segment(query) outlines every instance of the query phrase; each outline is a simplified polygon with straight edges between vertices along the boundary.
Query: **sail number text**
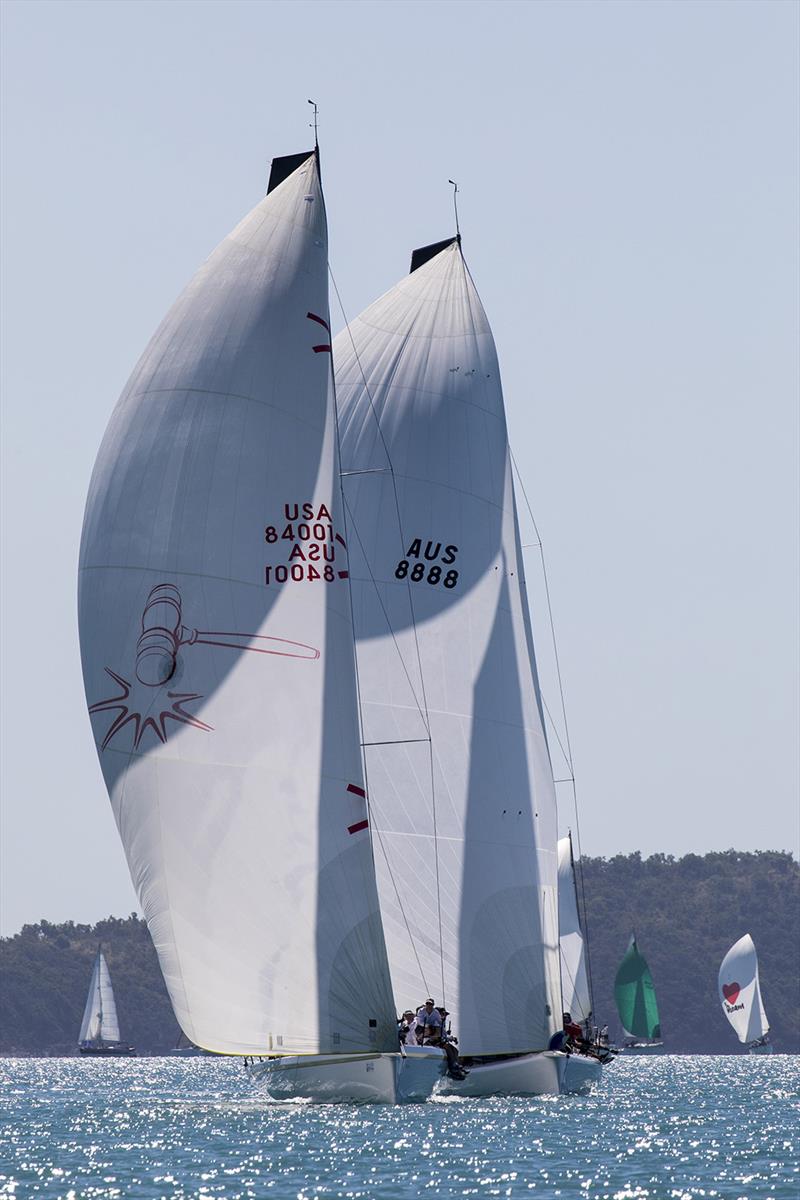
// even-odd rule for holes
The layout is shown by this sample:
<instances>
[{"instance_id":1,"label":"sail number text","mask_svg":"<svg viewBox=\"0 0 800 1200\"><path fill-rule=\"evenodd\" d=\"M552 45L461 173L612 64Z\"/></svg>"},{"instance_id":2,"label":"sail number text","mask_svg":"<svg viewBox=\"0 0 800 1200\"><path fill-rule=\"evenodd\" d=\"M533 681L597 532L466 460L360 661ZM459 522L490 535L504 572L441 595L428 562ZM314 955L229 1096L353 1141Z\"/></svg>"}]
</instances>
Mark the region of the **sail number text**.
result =
<instances>
[{"instance_id":1,"label":"sail number text","mask_svg":"<svg viewBox=\"0 0 800 1200\"><path fill-rule=\"evenodd\" d=\"M395 578L399 580L407 579L415 583L424 581L433 586L440 584L446 588L453 589L458 585L459 571L450 565L455 563L459 548L453 544L442 547L442 543L428 540L423 550L423 539L415 538L406 551L405 557L398 562L394 572Z\"/></svg>"},{"instance_id":2,"label":"sail number text","mask_svg":"<svg viewBox=\"0 0 800 1200\"><path fill-rule=\"evenodd\" d=\"M265 564L265 584L314 581L333 582L336 578L344 579L348 577L345 539L336 531L331 513L324 503L284 503L282 517L277 523L264 526L264 541L283 561Z\"/></svg>"}]
</instances>

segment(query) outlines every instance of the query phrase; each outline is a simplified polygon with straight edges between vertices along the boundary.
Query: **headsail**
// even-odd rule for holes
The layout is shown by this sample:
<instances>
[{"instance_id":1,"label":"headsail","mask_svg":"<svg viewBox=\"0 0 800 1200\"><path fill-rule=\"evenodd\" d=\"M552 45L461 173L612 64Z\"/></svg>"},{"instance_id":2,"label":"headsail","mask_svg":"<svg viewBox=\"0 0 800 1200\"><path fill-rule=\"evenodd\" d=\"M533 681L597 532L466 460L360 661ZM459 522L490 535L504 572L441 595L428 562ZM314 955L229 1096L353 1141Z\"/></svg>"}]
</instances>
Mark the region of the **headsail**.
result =
<instances>
[{"instance_id":1,"label":"headsail","mask_svg":"<svg viewBox=\"0 0 800 1200\"><path fill-rule=\"evenodd\" d=\"M325 1052L395 1048L394 1015L367 822L356 701L353 639L336 444L328 308L326 219L316 156L312 152L290 167L197 272L145 350L111 418L95 467L87 504L81 553L79 603L84 679L98 752L131 870L179 1023L193 1043L222 1053Z\"/></svg>"},{"instance_id":2,"label":"headsail","mask_svg":"<svg viewBox=\"0 0 800 1200\"><path fill-rule=\"evenodd\" d=\"M558 840L558 899L562 1002L564 1011L568 1011L574 1020L582 1023L589 1019L591 1012L591 1000L588 980L585 949L578 908L571 837Z\"/></svg>"},{"instance_id":3,"label":"headsail","mask_svg":"<svg viewBox=\"0 0 800 1200\"><path fill-rule=\"evenodd\" d=\"M114 994L106 960L102 950L98 949L94 964L82 1022L79 1035L79 1042L95 1042L99 1041L118 1042L120 1037Z\"/></svg>"},{"instance_id":4,"label":"headsail","mask_svg":"<svg viewBox=\"0 0 800 1200\"><path fill-rule=\"evenodd\" d=\"M449 1007L463 1054L486 1055L544 1048L560 1023L555 796L533 653L500 376L492 333L456 238L415 252L411 274L354 320L334 343L345 494L351 531L353 590L366 759L382 911L398 1009L430 994Z\"/></svg>"},{"instance_id":5,"label":"headsail","mask_svg":"<svg viewBox=\"0 0 800 1200\"><path fill-rule=\"evenodd\" d=\"M745 933L730 949L725 956L720 968L718 981L720 1001L724 1012L741 1043L749 1043L765 1037L769 1029L760 989L757 955L754 943L750 935Z\"/></svg>"},{"instance_id":6,"label":"headsail","mask_svg":"<svg viewBox=\"0 0 800 1200\"><path fill-rule=\"evenodd\" d=\"M614 988L616 1005L625 1034L630 1037L649 1040L661 1040L661 1030L654 983L647 962L638 949L635 936L631 936L627 951L617 972Z\"/></svg>"}]
</instances>

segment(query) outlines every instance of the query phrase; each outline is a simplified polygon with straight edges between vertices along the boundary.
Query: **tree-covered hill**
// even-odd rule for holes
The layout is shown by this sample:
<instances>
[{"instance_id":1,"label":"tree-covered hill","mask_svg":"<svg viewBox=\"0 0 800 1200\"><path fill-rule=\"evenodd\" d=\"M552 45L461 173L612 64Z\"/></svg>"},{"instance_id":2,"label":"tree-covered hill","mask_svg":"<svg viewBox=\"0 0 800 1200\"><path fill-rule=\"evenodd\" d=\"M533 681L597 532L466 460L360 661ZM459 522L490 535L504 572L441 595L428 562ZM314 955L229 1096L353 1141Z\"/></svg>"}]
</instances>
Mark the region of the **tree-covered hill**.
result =
<instances>
[{"instance_id":1,"label":"tree-covered hill","mask_svg":"<svg viewBox=\"0 0 800 1200\"><path fill-rule=\"evenodd\" d=\"M669 1052L735 1052L740 1048L717 1003L716 980L720 962L727 948L745 932L751 932L758 950L763 994L776 1049L800 1053L800 867L787 852L742 853L731 851L676 859L659 854L643 860L639 854L582 860L597 1016L615 1028L612 981L633 929L650 965L656 986L666 1047ZM145 1053L163 1053L175 1044L178 1030L146 926L134 915L126 919L109 918L92 926L39 922L0 942L0 1053L59 1054L74 1052L97 944L102 941L114 985L122 1035Z\"/></svg>"},{"instance_id":2,"label":"tree-covered hill","mask_svg":"<svg viewBox=\"0 0 800 1200\"><path fill-rule=\"evenodd\" d=\"M675 858L658 854L643 860L639 854L582 860L596 1012L619 1033L619 1024L613 1004L613 980L632 931L650 967L656 989L666 1050L674 1052L736 1053L741 1047L720 1008L716 993L719 966L726 951L742 934L751 933L757 949L762 993L775 1049L800 1053L800 866L789 853L728 851Z\"/></svg>"},{"instance_id":3,"label":"tree-covered hill","mask_svg":"<svg viewBox=\"0 0 800 1200\"><path fill-rule=\"evenodd\" d=\"M146 924L134 914L125 919L109 917L94 926L45 922L25 926L17 936L0 940L0 1053L43 1054L74 1054L98 943L102 945L112 979L122 1038L136 1045L140 1052L163 1053L175 1045L179 1032Z\"/></svg>"}]
</instances>

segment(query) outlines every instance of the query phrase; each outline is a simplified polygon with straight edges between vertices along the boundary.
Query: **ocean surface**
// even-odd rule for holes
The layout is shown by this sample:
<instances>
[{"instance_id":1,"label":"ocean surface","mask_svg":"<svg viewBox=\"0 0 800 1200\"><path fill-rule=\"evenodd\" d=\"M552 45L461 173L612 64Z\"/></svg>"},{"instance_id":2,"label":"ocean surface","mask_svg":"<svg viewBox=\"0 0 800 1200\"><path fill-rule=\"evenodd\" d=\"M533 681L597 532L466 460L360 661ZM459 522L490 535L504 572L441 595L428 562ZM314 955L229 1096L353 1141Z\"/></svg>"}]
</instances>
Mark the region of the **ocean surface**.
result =
<instances>
[{"instance_id":1,"label":"ocean surface","mask_svg":"<svg viewBox=\"0 0 800 1200\"><path fill-rule=\"evenodd\" d=\"M770 1197L796 1200L800 1194L800 1057L622 1057L604 1072L604 1083L589 1097L475 1100L451 1099L400 1107L317 1106L269 1102L236 1060L153 1058L107 1061L71 1059L0 1059L0 1196L66 1198L290 1198L296 1200L336 1197L392 1200L410 1197L577 1197L587 1200L613 1200Z\"/></svg>"}]
</instances>

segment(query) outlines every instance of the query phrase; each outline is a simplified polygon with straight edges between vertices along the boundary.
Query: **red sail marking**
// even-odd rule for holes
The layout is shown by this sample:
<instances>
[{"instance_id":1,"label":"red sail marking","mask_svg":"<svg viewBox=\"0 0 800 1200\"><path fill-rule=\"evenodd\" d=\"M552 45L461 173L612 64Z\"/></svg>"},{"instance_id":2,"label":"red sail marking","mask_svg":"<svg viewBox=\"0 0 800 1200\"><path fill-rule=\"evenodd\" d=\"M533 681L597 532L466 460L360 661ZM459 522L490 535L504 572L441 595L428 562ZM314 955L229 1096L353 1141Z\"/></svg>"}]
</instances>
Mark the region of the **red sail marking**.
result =
<instances>
[{"instance_id":1,"label":"red sail marking","mask_svg":"<svg viewBox=\"0 0 800 1200\"><path fill-rule=\"evenodd\" d=\"M311 312L307 312L307 319L314 321L321 325L330 333L330 327L327 321L322 318L316 314Z\"/></svg>"},{"instance_id":2,"label":"red sail marking","mask_svg":"<svg viewBox=\"0 0 800 1200\"><path fill-rule=\"evenodd\" d=\"M335 534L335 538L346 550L346 543L342 536L338 533Z\"/></svg>"},{"instance_id":3,"label":"red sail marking","mask_svg":"<svg viewBox=\"0 0 800 1200\"><path fill-rule=\"evenodd\" d=\"M358 786L359 785L349 784L347 788L347 791L354 794L366 799L366 794L365 790Z\"/></svg>"},{"instance_id":4,"label":"red sail marking","mask_svg":"<svg viewBox=\"0 0 800 1200\"><path fill-rule=\"evenodd\" d=\"M348 827L348 833L352 835L368 827L369 822L366 819L359 822Z\"/></svg>"},{"instance_id":5,"label":"red sail marking","mask_svg":"<svg viewBox=\"0 0 800 1200\"><path fill-rule=\"evenodd\" d=\"M316 345L312 348L315 353L325 352L332 353L332 346L329 344L319 344L321 345Z\"/></svg>"},{"instance_id":6,"label":"red sail marking","mask_svg":"<svg viewBox=\"0 0 800 1200\"><path fill-rule=\"evenodd\" d=\"M723 985L722 988L723 995L728 1003L734 1005L740 993L741 989L738 982L731 982L733 983Z\"/></svg>"},{"instance_id":7,"label":"red sail marking","mask_svg":"<svg viewBox=\"0 0 800 1200\"><path fill-rule=\"evenodd\" d=\"M349 578L349 572L347 571L339 571L338 574L339 578L345 579Z\"/></svg>"}]
</instances>

